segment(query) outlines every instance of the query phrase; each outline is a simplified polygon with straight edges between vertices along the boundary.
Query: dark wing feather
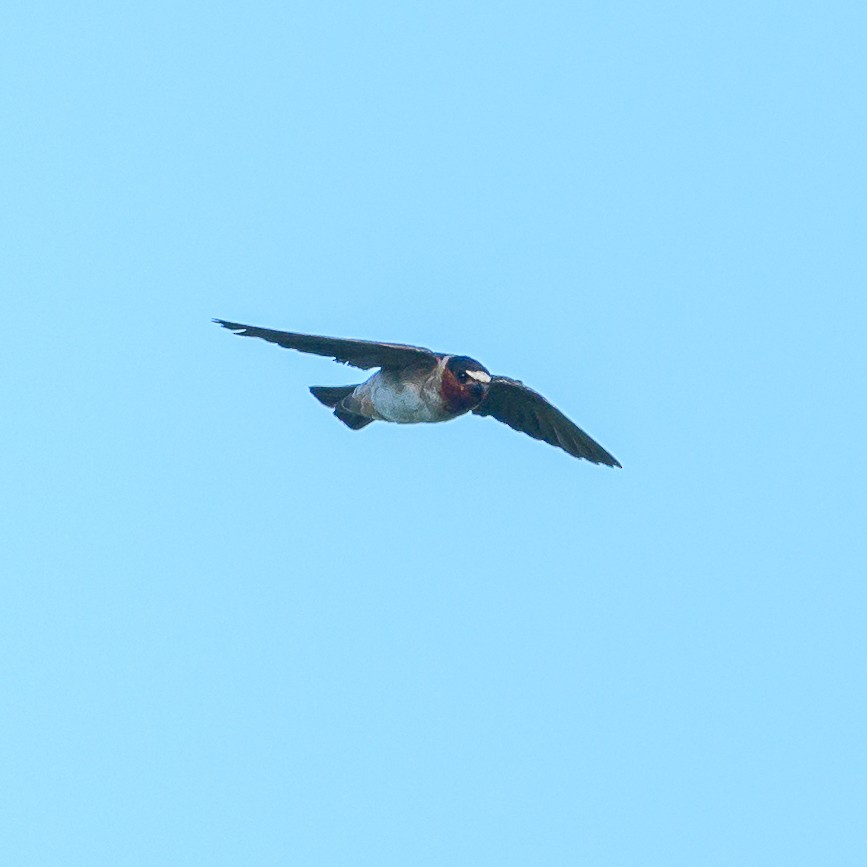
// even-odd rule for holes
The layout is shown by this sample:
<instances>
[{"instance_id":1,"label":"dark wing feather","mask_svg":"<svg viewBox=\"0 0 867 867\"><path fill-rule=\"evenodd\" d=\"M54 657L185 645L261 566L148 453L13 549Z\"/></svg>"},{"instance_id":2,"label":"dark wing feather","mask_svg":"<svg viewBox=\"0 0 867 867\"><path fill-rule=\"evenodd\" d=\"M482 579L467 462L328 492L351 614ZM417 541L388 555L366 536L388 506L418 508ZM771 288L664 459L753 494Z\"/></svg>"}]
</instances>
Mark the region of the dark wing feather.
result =
<instances>
[{"instance_id":1,"label":"dark wing feather","mask_svg":"<svg viewBox=\"0 0 867 867\"><path fill-rule=\"evenodd\" d=\"M334 358L336 361L364 369L379 367L399 368L422 364L436 365L436 355L429 349L406 345L337 338L278 331L214 319L213 321L241 336L257 337L284 347L307 353Z\"/></svg>"},{"instance_id":2,"label":"dark wing feather","mask_svg":"<svg viewBox=\"0 0 867 867\"><path fill-rule=\"evenodd\" d=\"M616 459L542 396L519 381L505 377L497 376L492 379L486 398L473 412L482 416L491 416L516 430L560 448L569 454L595 463L615 467L622 467Z\"/></svg>"}]
</instances>

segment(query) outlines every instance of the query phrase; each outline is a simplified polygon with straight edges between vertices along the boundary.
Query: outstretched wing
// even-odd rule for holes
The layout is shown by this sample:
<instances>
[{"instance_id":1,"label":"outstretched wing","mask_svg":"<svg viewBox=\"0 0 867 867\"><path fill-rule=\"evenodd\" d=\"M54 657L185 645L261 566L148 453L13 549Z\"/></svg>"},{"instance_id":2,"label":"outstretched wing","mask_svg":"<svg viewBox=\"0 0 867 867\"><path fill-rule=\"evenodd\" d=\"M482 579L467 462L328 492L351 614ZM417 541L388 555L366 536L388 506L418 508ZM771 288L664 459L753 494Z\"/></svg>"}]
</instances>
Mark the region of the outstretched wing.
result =
<instances>
[{"instance_id":1,"label":"outstretched wing","mask_svg":"<svg viewBox=\"0 0 867 867\"><path fill-rule=\"evenodd\" d=\"M332 358L339 362L363 369L379 367L398 368L422 364L436 365L437 356L429 349L414 346L284 332L214 319L213 321L241 336L257 337L286 348Z\"/></svg>"},{"instance_id":2,"label":"outstretched wing","mask_svg":"<svg viewBox=\"0 0 867 867\"><path fill-rule=\"evenodd\" d=\"M542 396L519 381L497 375L492 380L484 401L472 411L480 416L491 416L516 430L560 448L569 454L595 463L615 467L622 467L616 459Z\"/></svg>"}]
</instances>

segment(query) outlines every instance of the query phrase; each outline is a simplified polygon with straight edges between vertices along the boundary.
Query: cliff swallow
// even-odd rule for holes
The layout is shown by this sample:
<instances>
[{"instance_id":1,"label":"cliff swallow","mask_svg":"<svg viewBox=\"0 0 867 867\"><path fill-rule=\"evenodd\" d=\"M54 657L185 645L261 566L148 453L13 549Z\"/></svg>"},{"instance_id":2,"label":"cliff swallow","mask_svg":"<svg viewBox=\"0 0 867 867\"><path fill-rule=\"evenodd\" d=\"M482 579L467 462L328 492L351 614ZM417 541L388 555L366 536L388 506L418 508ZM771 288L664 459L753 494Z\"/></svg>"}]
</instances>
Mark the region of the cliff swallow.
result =
<instances>
[{"instance_id":1,"label":"cliff swallow","mask_svg":"<svg viewBox=\"0 0 867 867\"><path fill-rule=\"evenodd\" d=\"M518 380L492 374L479 362L467 356L442 354L417 346L328 337L271 330L215 319L216 323L241 336L257 337L284 347L326 357L362 369L380 369L361 384L341 386L312 386L311 393L352 430L359 430L376 420L405 424L447 421L469 412L482 416L491 416L516 430L560 448L575 457L612 467L622 467L616 459L543 397Z\"/></svg>"}]
</instances>

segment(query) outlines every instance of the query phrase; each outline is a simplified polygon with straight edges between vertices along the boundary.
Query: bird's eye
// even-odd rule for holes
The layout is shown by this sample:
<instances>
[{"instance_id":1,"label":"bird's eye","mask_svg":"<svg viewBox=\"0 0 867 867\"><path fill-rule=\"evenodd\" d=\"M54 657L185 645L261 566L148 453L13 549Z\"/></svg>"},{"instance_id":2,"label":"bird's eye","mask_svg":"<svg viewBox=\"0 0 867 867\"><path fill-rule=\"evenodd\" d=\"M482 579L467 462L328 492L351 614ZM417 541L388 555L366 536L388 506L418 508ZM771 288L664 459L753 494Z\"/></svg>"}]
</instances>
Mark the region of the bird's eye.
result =
<instances>
[{"instance_id":1,"label":"bird's eye","mask_svg":"<svg viewBox=\"0 0 867 867\"><path fill-rule=\"evenodd\" d=\"M469 379L467 372L463 371L462 371L457 374L457 379L461 382L465 382Z\"/></svg>"}]
</instances>

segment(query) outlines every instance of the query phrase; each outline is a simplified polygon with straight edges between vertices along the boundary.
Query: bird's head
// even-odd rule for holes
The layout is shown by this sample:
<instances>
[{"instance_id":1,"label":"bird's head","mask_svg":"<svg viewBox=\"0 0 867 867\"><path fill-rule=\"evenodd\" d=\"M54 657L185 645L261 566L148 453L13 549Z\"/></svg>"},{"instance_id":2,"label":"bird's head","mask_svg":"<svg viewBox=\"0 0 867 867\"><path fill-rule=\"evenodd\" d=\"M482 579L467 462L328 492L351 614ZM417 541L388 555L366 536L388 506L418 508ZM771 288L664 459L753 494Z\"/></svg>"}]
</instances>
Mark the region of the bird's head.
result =
<instances>
[{"instance_id":1,"label":"bird's head","mask_svg":"<svg viewBox=\"0 0 867 867\"><path fill-rule=\"evenodd\" d=\"M451 356L447 360L443 370L441 386L441 393L446 406L451 411L458 414L468 411L479 405L486 395L491 381L491 375L485 367L475 360L466 356Z\"/></svg>"}]
</instances>

